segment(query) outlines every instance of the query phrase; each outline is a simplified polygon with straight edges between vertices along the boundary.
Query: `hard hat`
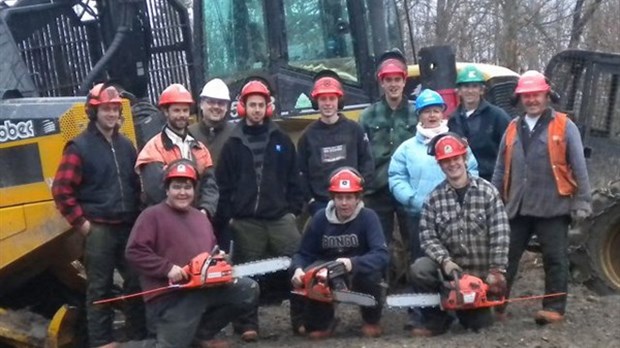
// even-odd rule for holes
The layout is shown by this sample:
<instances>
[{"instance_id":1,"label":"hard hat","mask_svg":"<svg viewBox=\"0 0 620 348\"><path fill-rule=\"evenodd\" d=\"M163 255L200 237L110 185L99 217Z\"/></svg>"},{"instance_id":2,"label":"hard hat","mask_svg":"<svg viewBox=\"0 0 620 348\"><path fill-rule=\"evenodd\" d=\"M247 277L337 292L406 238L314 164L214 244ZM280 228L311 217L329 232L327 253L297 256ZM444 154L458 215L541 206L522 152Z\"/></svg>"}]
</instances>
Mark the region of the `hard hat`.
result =
<instances>
[{"instance_id":1,"label":"hard hat","mask_svg":"<svg viewBox=\"0 0 620 348\"><path fill-rule=\"evenodd\" d=\"M363 191L363 179L359 172L353 168L347 167L342 167L344 168L337 169L335 173L331 176L330 181L329 192L336 193L355 193Z\"/></svg>"},{"instance_id":2,"label":"hard hat","mask_svg":"<svg viewBox=\"0 0 620 348\"><path fill-rule=\"evenodd\" d=\"M159 106L162 106L172 104L193 104L194 102L190 92L181 84L171 84L161 93L159 101Z\"/></svg>"},{"instance_id":3,"label":"hard hat","mask_svg":"<svg viewBox=\"0 0 620 348\"><path fill-rule=\"evenodd\" d=\"M378 75L379 80L383 79L386 76L392 74L399 75L406 79L407 73L406 66L400 61L396 59L388 59L381 64L379 68Z\"/></svg>"},{"instance_id":4,"label":"hard hat","mask_svg":"<svg viewBox=\"0 0 620 348\"><path fill-rule=\"evenodd\" d=\"M196 169L191 161L186 159L182 159L171 162L166 169L165 178L165 182L174 178L183 178L190 179L196 182L198 177Z\"/></svg>"},{"instance_id":5,"label":"hard hat","mask_svg":"<svg viewBox=\"0 0 620 348\"><path fill-rule=\"evenodd\" d=\"M445 111L446 105L443 99L440 94L430 89L424 89L417 98L415 102L416 111L418 114L425 108L431 106L442 106Z\"/></svg>"},{"instance_id":6,"label":"hard hat","mask_svg":"<svg viewBox=\"0 0 620 348\"><path fill-rule=\"evenodd\" d=\"M239 99L244 101L250 95L254 94L258 94L263 95L269 103L271 97L271 93L267 85L263 81L257 80L251 80L245 84L242 88L240 94Z\"/></svg>"},{"instance_id":7,"label":"hard hat","mask_svg":"<svg viewBox=\"0 0 620 348\"><path fill-rule=\"evenodd\" d=\"M549 92L551 89L550 85L547 82L545 77L541 72L530 70L525 72L521 75L519 79L515 90L515 94L518 94L534 92Z\"/></svg>"},{"instance_id":8,"label":"hard hat","mask_svg":"<svg viewBox=\"0 0 620 348\"><path fill-rule=\"evenodd\" d=\"M228 86L219 78L215 78L206 83L203 88L200 94L200 97L205 97L214 99L230 101L230 94Z\"/></svg>"},{"instance_id":9,"label":"hard hat","mask_svg":"<svg viewBox=\"0 0 620 348\"><path fill-rule=\"evenodd\" d=\"M334 71L328 70L322 70L315 75L314 80L314 84L313 88L311 92L311 97L316 100L318 96L324 94L336 94L340 99L344 94L342 84L338 75Z\"/></svg>"},{"instance_id":10,"label":"hard hat","mask_svg":"<svg viewBox=\"0 0 620 348\"><path fill-rule=\"evenodd\" d=\"M455 157L460 156L467 153L467 142L460 138L456 136L450 135L444 135L439 139L435 142L434 149L434 155L437 161Z\"/></svg>"},{"instance_id":11,"label":"hard hat","mask_svg":"<svg viewBox=\"0 0 620 348\"><path fill-rule=\"evenodd\" d=\"M89 92L87 99L87 104L91 106L97 106L101 104L114 103L120 104L122 101L119 91L113 86L109 85L104 88L104 83L101 83L94 86Z\"/></svg>"},{"instance_id":12,"label":"hard hat","mask_svg":"<svg viewBox=\"0 0 620 348\"><path fill-rule=\"evenodd\" d=\"M471 83L484 83L485 81L484 77L482 73L479 69L472 65L468 65L461 69L457 76L456 84Z\"/></svg>"}]
</instances>

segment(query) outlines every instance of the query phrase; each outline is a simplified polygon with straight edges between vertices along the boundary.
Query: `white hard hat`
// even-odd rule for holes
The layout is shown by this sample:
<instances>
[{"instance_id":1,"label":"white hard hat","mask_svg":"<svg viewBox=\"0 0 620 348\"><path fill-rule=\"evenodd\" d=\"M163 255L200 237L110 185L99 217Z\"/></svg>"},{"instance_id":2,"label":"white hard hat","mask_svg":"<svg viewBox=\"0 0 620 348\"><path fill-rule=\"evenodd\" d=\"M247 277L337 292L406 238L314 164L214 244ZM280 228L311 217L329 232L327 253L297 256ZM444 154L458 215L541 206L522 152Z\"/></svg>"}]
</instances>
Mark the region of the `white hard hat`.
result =
<instances>
[{"instance_id":1,"label":"white hard hat","mask_svg":"<svg viewBox=\"0 0 620 348\"><path fill-rule=\"evenodd\" d=\"M206 83L201 92L199 97L206 97L215 99L224 100L230 101L230 94L229 89L225 83L219 78L215 78Z\"/></svg>"}]
</instances>

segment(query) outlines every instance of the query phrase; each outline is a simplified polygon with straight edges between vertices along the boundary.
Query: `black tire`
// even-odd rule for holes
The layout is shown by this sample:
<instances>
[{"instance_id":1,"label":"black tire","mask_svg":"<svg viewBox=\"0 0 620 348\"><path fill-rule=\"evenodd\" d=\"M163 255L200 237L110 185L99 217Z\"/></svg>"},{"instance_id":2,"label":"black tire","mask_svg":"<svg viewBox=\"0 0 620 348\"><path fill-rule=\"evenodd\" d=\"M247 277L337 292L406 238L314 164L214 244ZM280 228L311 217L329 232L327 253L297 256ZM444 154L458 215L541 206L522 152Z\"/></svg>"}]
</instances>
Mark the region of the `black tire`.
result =
<instances>
[{"instance_id":1,"label":"black tire","mask_svg":"<svg viewBox=\"0 0 620 348\"><path fill-rule=\"evenodd\" d=\"M620 293L620 180L617 180L604 189L595 191L593 195L593 216L580 227L584 237L584 242L571 257L573 271L578 270L581 278L587 286L600 294Z\"/></svg>"},{"instance_id":2,"label":"black tire","mask_svg":"<svg viewBox=\"0 0 620 348\"><path fill-rule=\"evenodd\" d=\"M136 139L139 150L154 136L161 131L166 122L165 117L159 109L148 101L139 101L132 105L131 109L136 135Z\"/></svg>"}]
</instances>

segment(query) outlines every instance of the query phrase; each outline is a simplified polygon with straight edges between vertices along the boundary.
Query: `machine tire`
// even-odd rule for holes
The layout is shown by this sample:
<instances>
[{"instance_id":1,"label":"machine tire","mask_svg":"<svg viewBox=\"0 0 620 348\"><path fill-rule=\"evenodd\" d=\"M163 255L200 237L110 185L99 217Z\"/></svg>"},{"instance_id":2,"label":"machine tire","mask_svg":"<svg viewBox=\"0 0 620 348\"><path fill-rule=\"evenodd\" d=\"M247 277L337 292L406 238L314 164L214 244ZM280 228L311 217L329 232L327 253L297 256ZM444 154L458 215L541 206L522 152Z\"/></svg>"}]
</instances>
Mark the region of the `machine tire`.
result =
<instances>
[{"instance_id":1,"label":"machine tire","mask_svg":"<svg viewBox=\"0 0 620 348\"><path fill-rule=\"evenodd\" d=\"M164 116L156 106L147 101L138 101L132 105L131 109L134 125L136 132L136 139L139 150L155 135L160 132L166 122Z\"/></svg>"},{"instance_id":2,"label":"machine tire","mask_svg":"<svg viewBox=\"0 0 620 348\"><path fill-rule=\"evenodd\" d=\"M620 243L620 180L615 180L606 187L593 192L593 212L592 217L578 227L582 232L583 237L581 245L571 253L571 264L573 275L578 274L577 280L581 281L596 292L605 295L620 292Z\"/></svg>"}]
</instances>

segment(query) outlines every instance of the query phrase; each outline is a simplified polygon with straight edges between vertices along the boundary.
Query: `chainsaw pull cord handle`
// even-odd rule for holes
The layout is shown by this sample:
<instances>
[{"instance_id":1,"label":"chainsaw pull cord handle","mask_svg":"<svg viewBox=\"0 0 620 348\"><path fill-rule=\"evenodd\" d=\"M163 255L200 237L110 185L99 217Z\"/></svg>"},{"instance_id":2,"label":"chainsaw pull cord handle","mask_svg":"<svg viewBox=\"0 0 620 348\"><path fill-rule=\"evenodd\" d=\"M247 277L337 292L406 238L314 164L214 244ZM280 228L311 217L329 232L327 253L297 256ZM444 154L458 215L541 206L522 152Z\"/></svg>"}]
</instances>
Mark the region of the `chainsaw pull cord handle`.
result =
<instances>
[{"instance_id":1,"label":"chainsaw pull cord handle","mask_svg":"<svg viewBox=\"0 0 620 348\"><path fill-rule=\"evenodd\" d=\"M209 255L209 256L205 261L201 268L200 275L201 284L205 284L207 277L208 269L215 254L219 252L219 245L215 244Z\"/></svg>"},{"instance_id":2,"label":"chainsaw pull cord handle","mask_svg":"<svg viewBox=\"0 0 620 348\"><path fill-rule=\"evenodd\" d=\"M454 280L454 288L455 288L457 304L461 306L464 302L463 295L460 290L460 273L457 269L452 272L452 276Z\"/></svg>"}]
</instances>

